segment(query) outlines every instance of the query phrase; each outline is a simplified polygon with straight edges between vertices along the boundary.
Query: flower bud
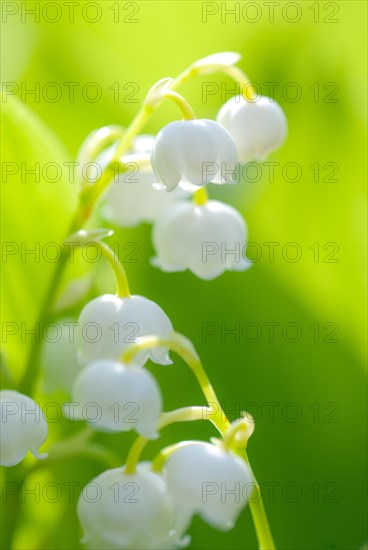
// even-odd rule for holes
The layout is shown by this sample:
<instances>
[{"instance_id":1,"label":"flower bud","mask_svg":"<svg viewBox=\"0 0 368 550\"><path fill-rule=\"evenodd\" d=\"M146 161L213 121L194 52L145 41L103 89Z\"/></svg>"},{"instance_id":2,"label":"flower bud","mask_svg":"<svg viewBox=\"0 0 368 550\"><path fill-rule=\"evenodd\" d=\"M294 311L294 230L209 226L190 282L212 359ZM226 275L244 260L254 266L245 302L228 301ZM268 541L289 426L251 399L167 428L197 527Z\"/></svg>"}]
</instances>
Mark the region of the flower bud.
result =
<instances>
[{"instance_id":1,"label":"flower bud","mask_svg":"<svg viewBox=\"0 0 368 550\"><path fill-rule=\"evenodd\" d=\"M198 514L211 525L219 529L227 530L233 527L236 520L242 509L246 504L250 493L252 476L248 465L239 457L219 447L205 442L184 442L168 459L166 465L166 477L169 490L177 506L181 507L189 513Z\"/></svg>"},{"instance_id":2,"label":"flower bud","mask_svg":"<svg viewBox=\"0 0 368 550\"><path fill-rule=\"evenodd\" d=\"M161 308L154 302L144 297L135 295L122 298L109 294L105 294L90 301L83 309L79 317L78 336L80 359L85 364L98 359L119 359L126 347L135 343L143 336L153 335L163 338L169 337L173 330L170 320ZM159 364L171 364L166 348L157 347L150 350L138 352L134 358L134 364L144 365L148 358Z\"/></svg>"},{"instance_id":3,"label":"flower bud","mask_svg":"<svg viewBox=\"0 0 368 550\"><path fill-rule=\"evenodd\" d=\"M133 474L126 474L123 468L119 468L108 470L98 476L85 486L79 498L77 512L85 533L82 541L90 549L153 549L165 549L188 545L188 538L180 539L187 525L176 513L165 482L161 476L147 470L145 466L138 465L137 471Z\"/></svg>"},{"instance_id":4,"label":"flower bud","mask_svg":"<svg viewBox=\"0 0 368 550\"><path fill-rule=\"evenodd\" d=\"M262 96L253 101L248 101L242 96L235 96L225 103L218 113L217 121L227 129L236 143L238 153L239 161L244 163L254 160L263 160L273 151L280 147L286 139L287 131L287 121L283 111L277 102L268 97Z\"/></svg>"},{"instance_id":5,"label":"flower bud","mask_svg":"<svg viewBox=\"0 0 368 550\"><path fill-rule=\"evenodd\" d=\"M162 408L162 402L160 389L156 381L149 371L144 368L131 365L127 366L119 362L106 359L93 362L80 373L73 386L72 397L74 406L72 412L67 414L75 420L86 420L96 431L119 432L134 430L147 437L154 439L157 435L156 429Z\"/></svg>"},{"instance_id":6,"label":"flower bud","mask_svg":"<svg viewBox=\"0 0 368 550\"><path fill-rule=\"evenodd\" d=\"M153 230L153 243L157 255L152 262L164 271L174 272L189 269L200 278L208 280L216 278L226 270L242 271L248 268L251 264L244 256L247 234L246 224L240 213L232 207L218 201L211 200L202 205L196 205L191 202L175 203L155 224Z\"/></svg>"},{"instance_id":7,"label":"flower bud","mask_svg":"<svg viewBox=\"0 0 368 550\"><path fill-rule=\"evenodd\" d=\"M151 156L151 163L158 180L168 191L172 191L179 185L186 189L188 184L197 188L210 182L217 183L235 183L234 175L237 159L236 146L231 136L223 126L212 120L203 119L201 120L187 120L171 122L160 131L156 137Z\"/></svg>"},{"instance_id":8,"label":"flower bud","mask_svg":"<svg viewBox=\"0 0 368 550\"><path fill-rule=\"evenodd\" d=\"M38 406L31 398L16 391L10 390L4 390L0 392L0 460L1 466L12 466L16 465L22 461L29 450L37 458L45 458L48 454L39 454L38 449L43 444L47 437L48 427L41 410Z\"/></svg>"}]
</instances>

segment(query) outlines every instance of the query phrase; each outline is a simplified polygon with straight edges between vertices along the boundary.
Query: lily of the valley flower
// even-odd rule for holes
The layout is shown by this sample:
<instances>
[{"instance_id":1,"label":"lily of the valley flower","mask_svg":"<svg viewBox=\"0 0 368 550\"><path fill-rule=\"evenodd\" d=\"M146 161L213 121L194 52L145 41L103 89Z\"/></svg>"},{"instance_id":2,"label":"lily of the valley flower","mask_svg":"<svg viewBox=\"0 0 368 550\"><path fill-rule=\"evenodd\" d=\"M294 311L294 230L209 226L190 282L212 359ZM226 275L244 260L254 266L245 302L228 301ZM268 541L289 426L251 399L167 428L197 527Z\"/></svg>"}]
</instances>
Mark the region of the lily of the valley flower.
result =
<instances>
[{"instance_id":1,"label":"lily of the valley flower","mask_svg":"<svg viewBox=\"0 0 368 550\"><path fill-rule=\"evenodd\" d=\"M240 213L230 206L218 201L211 200L202 205L197 205L191 202L176 203L155 223L153 231L153 241L157 256L152 263L165 271L181 271L189 269L200 278L210 280L220 275L226 270L232 270L241 271L247 269L251 264L244 256L247 234L246 224Z\"/></svg>"},{"instance_id":2,"label":"lily of the valley flower","mask_svg":"<svg viewBox=\"0 0 368 550\"><path fill-rule=\"evenodd\" d=\"M0 464L3 466L13 466L21 462L29 450L36 458L45 458L48 454L39 454L38 449L43 444L47 437L48 429L46 421L40 408L31 398L16 391L10 390L4 390L0 392Z\"/></svg>"},{"instance_id":3,"label":"lily of the valley flower","mask_svg":"<svg viewBox=\"0 0 368 550\"><path fill-rule=\"evenodd\" d=\"M169 205L176 200L184 198L186 194L180 188L171 193L165 193L163 189L158 189L154 184L158 181L149 165L149 157L154 141L154 136L148 135L140 135L133 142L132 154L127 157L125 164L128 170L120 175L117 179L111 183L104 201L102 212L103 216L113 224L120 227L131 227L143 222L153 223ZM114 151L114 146L105 151L99 158L100 166L104 167L111 158ZM146 157L148 166L142 168L140 162Z\"/></svg>"},{"instance_id":4,"label":"lily of the valley flower","mask_svg":"<svg viewBox=\"0 0 368 550\"><path fill-rule=\"evenodd\" d=\"M162 402L160 389L156 381L149 371L142 367L127 366L119 362L105 359L92 363L81 372L74 383L72 394L73 402L73 409L67 408L68 416L75 420L84 419L97 431L120 432L135 430L146 437L153 438L157 436L156 430L158 421L162 408Z\"/></svg>"},{"instance_id":5,"label":"lily of the valley flower","mask_svg":"<svg viewBox=\"0 0 368 550\"><path fill-rule=\"evenodd\" d=\"M194 514L198 514L211 525L219 529L226 530L231 529L252 492L252 479L249 467L241 458L219 446L207 443L194 441L181 444L168 459L166 465L166 478L170 492L177 506Z\"/></svg>"},{"instance_id":6,"label":"lily of the valley flower","mask_svg":"<svg viewBox=\"0 0 368 550\"><path fill-rule=\"evenodd\" d=\"M223 126L212 120L203 119L201 120L187 120L171 122L160 131L156 137L151 154L151 163L158 180L168 191L172 191L179 185L185 189L191 190L202 186L210 182L217 183L235 183L235 177L234 172L236 167L237 157L236 147L232 137Z\"/></svg>"},{"instance_id":7,"label":"lily of the valley flower","mask_svg":"<svg viewBox=\"0 0 368 550\"><path fill-rule=\"evenodd\" d=\"M78 338L80 359L82 363L86 364L98 359L118 359L126 347L137 342L140 337L150 335L155 335L162 338L166 338L170 336L173 330L170 320L161 308L154 302L144 297L135 295L122 298L109 294L105 294L90 301L83 309L79 317ZM159 364L171 364L168 354L168 349L158 347L147 351L139 351L134 358L134 364L144 365L148 358Z\"/></svg>"},{"instance_id":8,"label":"lily of the valley flower","mask_svg":"<svg viewBox=\"0 0 368 550\"><path fill-rule=\"evenodd\" d=\"M280 147L286 139L287 131L287 121L283 111L277 102L268 97L262 96L252 101L248 101L242 96L235 96L225 103L218 113L217 121L227 129L233 138L237 146L239 161L244 163L254 160L263 160L273 151Z\"/></svg>"},{"instance_id":9,"label":"lily of the valley flower","mask_svg":"<svg viewBox=\"0 0 368 550\"><path fill-rule=\"evenodd\" d=\"M118 468L105 471L85 486L79 499L77 511L81 523L84 529L84 537L82 541L89 549L155 549L159 550L186 546L189 542L188 538L181 538L187 527L187 523L178 518L164 479L159 475L149 471L145 466L138 465L136 472L132 474L125 473L124 468Z\"/></svg>"}]
</instances>

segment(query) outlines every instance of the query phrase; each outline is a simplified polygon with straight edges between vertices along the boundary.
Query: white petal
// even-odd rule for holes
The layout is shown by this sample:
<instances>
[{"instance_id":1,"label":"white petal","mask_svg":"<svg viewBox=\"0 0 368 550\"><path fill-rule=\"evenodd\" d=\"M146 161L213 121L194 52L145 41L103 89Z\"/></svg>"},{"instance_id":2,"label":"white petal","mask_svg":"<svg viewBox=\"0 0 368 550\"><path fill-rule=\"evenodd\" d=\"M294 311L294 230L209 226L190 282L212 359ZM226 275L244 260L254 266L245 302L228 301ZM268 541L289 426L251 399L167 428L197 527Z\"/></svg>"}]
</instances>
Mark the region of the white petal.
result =
<instances>
[{"instance_id":1,"label":"white petal","mask_svg":"<svg viewBox=\"0 0 368 550\"><path fill-rule=\"evenodd\" d=\"M185 197L186 193L176 188L172 193L168 193L163 190L157 190L154 185L156 181L156 177L152 172L140 171L131 171L120 176L118 181L113 183L110 187L106 196L104 207L102 212L105 218L115 225L123 227L130 227L135 226L142 222L146 222L151 223L158 219L161 215L172 203Z\"/></svg>"},{"instance_id":2,"label":"white petal","mask_svg":"<svg viewBox=\"0 0 368 550\"><path fill-rule=\"evenodd\" d=\"M286 138L287 132L287 123L285 115L280 106L274 101L267 97L262 96L251 102L246 100L240 96L235 96L222 107L218 114L217 119L231 134L236 144L240 162L247 162L254 159L260 160L266 158L268 154L282 145Z\"/></svg>"},{"instance_id":3,"label":"white petal","mask_svg":"<svg viewBox=\"0 0 368 550\"><path fill-rule=\"evenodd\" d=\"M29 450L38 458L44 458L47 454L39 454L38 450L47 438L48 428L42 412L38 405L29 397L12 390L4 390L0 392L0 406L1 410L0 427L0 464L4 466L13 466L21 462Z\"/></svg>"},{"instance_id":4,"label":"white petal","mask_svg":"<svg viewBox=\"0 0 368 550\"><path fill-rule=\"evenodd\" d=\"M163 338L169 338L173 331L172 325L168 317L156 303L142 296L133 295L126 303L126 308L124 312L124 319L129 319L134 331L130 338L130 344L144 336L154 335ZM168 354L167 348L153 348L144 352L140 352L135 356L134 361L137 364L145 364L148 355L153 361L160 364L171 364Z\"/></svg>"},{"instance_id":5,"label":"white petal","mask_svg":"<svg viewBox=\"0 0 368 550\"><path fill-rule=\"evenodd\" d=\"M219 169L217 174L210 180L214 183L227 183L232 184L236 183L235 172L238 157L236 145L230 133L222 126L213 121L207 121L210 123L211 137L213 141L213 145L217 152L217 156L216 160Z\"/></svg>"},{"instance_id":6,"label":"white petal","mask_svg":"<svg viewBox=\"0 0 368 550\"><path fill-rule=\"evenodd\" d=\"M200 241L200 249L195 257L193 254L190 267L199 276L205 279L211 279L219 275L224 271L233 269L238 270L244 265L244 260L243 256L247 235L247 231L245 222L241 215L233 208L218 201L209 201L203 206L202 213L202 219Z\"/></svg>"},{"instance_id":7,"label":"white petal","mask_svg":"<svg viewBox=\"0 0 368 550\"><path fill-rule=\"evenodd\" d=\"M154 261L155 265L166 271L181 271L188 268L199 277L208 280L217 277L226 270L233 270L240 271L248 268L252 264L244 257L247 234L247 230L245 222L240 214L232 207L217 201L211 200L201 206L190 203L177 203L155 223L153 233L153 242L157 255Z\"/></svg>"},{"instance_id":8,"label":"white petal","mask_svg":"<svg viewBox=\"0 0 368 550\"><path fill-rule=\"evenodd\" d=\"M243 460L219 447L201 442L184 442L169 458L166 465L166 477L170 491L177 504L194 513L198 513L210 524L220 529L227 530L233 526L242 508L246 505L251 486L252 479L250 471L247 465Z\"/></svg>"},{"instance_id":9,"label":"white petal","mask_svg":"<svg viewBox=\"0 0 368 550\"><path fill-rule=\"evenodd\" d=\"M140 337L151 335L167 338L173 330L170 320L161 308L152 301L140 296L132 296L125 298L119 298L113 295L106 294L95 299L88 303L82 311L79 320L78 335L81 360L87 363L94 360L103 358L118 359L126 347L137 342ZM149 355L149 351L141 351L135 356L134 363L144 365ZM157 362L165 362L166 358L153 354L153 357L158 357Z\"/></svg>"},{"instance_id":10,"label":"white petal","mask_svg":"<svg viewBox=\"0 0 368 550\"><path fill-rule=\"evenodd\" d=\"M113 545L117 544L119 548L161 548L169 538L169 533L173 526L175 521L171 498L168 494L166 484L160 476L139 467L137 472L131 475L125 474L123 467L106 471L90 482L84 489L79 499L77 512L85 531L85 540L93 543L94 539L104 540ZM93 503L92 494L99 496Z\"/></svg>"},{"instance_id":11,"label":"white petal","mask_svg":"<svg viewBox=\"0 0 368 550\"><path fill-rule=\"evenodd\" d=\"M182 176L183 181L199 187L213 179L208 174L207 166L214 163L217 155L217 151L214 145L207 120L194 120L189 123L183 124L183 140L186 146L183 152L184 156L184 168Z\"/></svg>"},{"instance_id":12,"label":"white petal","mask_svg":"<svg viewBox=\"0 0 368 550\"><path fill-rule=\"evenodd\" d=\"M161 396L159 387L153 376L145 369L141 367L127 366L115 361L101 360L93 363L82 371L75 382L73 389L73 402L78 404L76 419L82 419L86 421L96 430L113 432L128 431L134 429L139 433L150 438L157 437L156 429L162 406Z\"/></svg>"},{"instance_id":13,"label":"white petal","mask_svg":"<svg viewBox=\"0 0 368 550\"><path fill-rule=\"evenodd\" d=\"M233 170L237 159L236 145L229 132L220 124L214 121L206 119L186 120L178 122L173 122L164 127L157 136L152 150L151 159L152 166L158 179L169 191L174 189L181 183L199 187L211 181L224 182L233 182L233 178L223 172Z\"/></svg>"},{"instance_id":14,"label":"white petal","mask_svg":"<svg viewBox=\"0 0 368 550\"><path fill-rule=\"evenodd\" d=\"M195 208L192 203L177 203L162 216L154 226L152 236L155 249L157 253L157 263L164 271L181 271L188 268L188 259L191 255L193 246L195 246L196 237L200 221Z\"/></svg>"},{"instance_id":15,"label":"white petal","mask_svg":"<svg viewBox=\"0 0 368 550\"><path fill-rule=\"evenodd\" d=\"M151 163L154 171L159 181L164 184L169 191L175 189L180 182L183 172L183 158L181 152L183 148L182 143L183 139L182 126L183 122L177 121L169 124L157 134L151 156Z\"/></svg>"}]
</instances>

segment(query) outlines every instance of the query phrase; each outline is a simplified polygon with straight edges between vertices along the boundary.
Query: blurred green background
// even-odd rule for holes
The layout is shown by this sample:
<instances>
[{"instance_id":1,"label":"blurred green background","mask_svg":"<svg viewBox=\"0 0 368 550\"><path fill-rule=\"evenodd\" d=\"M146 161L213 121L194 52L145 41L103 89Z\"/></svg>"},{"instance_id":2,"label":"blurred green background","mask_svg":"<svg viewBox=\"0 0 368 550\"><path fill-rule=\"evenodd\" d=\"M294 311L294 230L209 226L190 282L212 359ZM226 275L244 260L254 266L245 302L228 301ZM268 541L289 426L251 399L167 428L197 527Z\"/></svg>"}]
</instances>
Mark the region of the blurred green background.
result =
<instances>
[{"instance_id":1,"label":"blurred green background","mask_svg":"<svg viewBox=\"0 0 368 550\"><path fill-rule=\"evenodd\" d=\"M255 177L255 166L249 168L248 178L235 188L210 189L210 194L238 208L248 222L250 239L262 250L262 257L248 273L227 273L212 282L201 281L189 273L163 274L148 263L153 253L149 226L116 231L110 242L121 242L121 258L126 254L122 248L128 241L139 244L138 262L126 265L133 292L152 298L165 309L177 330L190 337L199 352L231 420L245 407L257 417L256 431L249 445L250 460L265 492L265 503L277 546L283 550L359 549L366 543L365 424L365 224L366 76L366 2L275 2L272 18L270 3L173 1L104 2L77 2L72 23L65 2L40 2L41 9L51 3L38 22L22 10L34 7L34 2L3 2L2 79L8 94L2 97L4 111L10 104L13 91L21 104L4 135L8 142L4 161L67 162L73 160L83 139L93 129L108 124L129 124L149 86L162 77L175 76L196 59L221 50L240 51L244 57L240 64L263 95L269 95L269 83L276 83L274 96L286 112L289 124L288 142L267 160L277 163L271 182L268 165L259 164L260 178ZM20 173L4 184L3 240L21 242L62 242L75 203L76 184L22 181ZM22 504L14 549L79 548L80 528L75 516L76 498L69 499L66 489L56 503L28 496ZM35 323L54 265L46 262L22 262L17 254L3 265L3 309L5 321ZM219 533L196 518L190 530L194 549L225 549L256 548L256 540L248 507L230 533ZM194 379L178 358L173 367L151 367L163 388L165 409L203 402ZM26 484L76 481L82 486L105 468L99 461L80 456L35 474ZM234 83L218 74L195 79L180 89L200 117L214 118L224 99L220 91L204 99L202 86L212 82L229 91ZM150 445L145 456L180 438L207 438L215 433L208 426L192 425L168 428L160 441ZM13 337L4 351L9 368L20 375L29 345ZM179 114L174 106L163 106L158 110L145 130L154 133ZM133 435L95 436L124 459ZM91 266L95 278L90 296L114 290L106 268ZM61 421L51 426L50 440L57 440L80 428ZM287 243L296 243L303 254L298 262L287 261ZM25 109L30 108L57 138L29 117ZM56 83L62 93L54 102L51 83ZM269 338L269 323L276 323L274 342ZM270 243L276 243L274 262L269 259ZM203 338L209 322L217 333ZM294 334L289 322L297 326L300 338L293 343ZM40 97L24 93L39 85ZM238 326L240 339L225 332ZM288 163L297 164L300 175L297 179ZM44 404L51 399L41 392L37 397ZM92 102L96 89L102 96ZM74 101L68 94L74 86Z\"/></svg>"}]
</instances>

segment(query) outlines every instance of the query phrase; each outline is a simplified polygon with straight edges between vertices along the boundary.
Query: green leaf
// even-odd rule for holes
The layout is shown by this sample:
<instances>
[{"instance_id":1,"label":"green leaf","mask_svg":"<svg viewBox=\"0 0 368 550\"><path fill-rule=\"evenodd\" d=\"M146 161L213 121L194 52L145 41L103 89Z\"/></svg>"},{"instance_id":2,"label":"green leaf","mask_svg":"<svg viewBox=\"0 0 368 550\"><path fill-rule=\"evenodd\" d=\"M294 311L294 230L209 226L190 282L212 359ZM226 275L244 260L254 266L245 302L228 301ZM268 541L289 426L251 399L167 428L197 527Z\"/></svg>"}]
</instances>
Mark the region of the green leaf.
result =
<instances>
[{"instance_id":1,"label":"green leaf","mask_svg":"<svg viewBox=\"0 0 368 550\"><path fill-rule=\"evenodd\" d=\"M3 345L8 368L16 378L22 373L30 348L38 337L42 338L42 326L38 332L36 324L52 277L60 262L61 245L67 233L71 218L76 206L77 186L67 164L70 160L64 147L42 121L23 104L14 98L2 98L2 144L1 148L2 162L2 219L1 223L3 275L2 280ZM27 334L26 330L36 330L37 334Z\"/></svg>"}]
</instances>

